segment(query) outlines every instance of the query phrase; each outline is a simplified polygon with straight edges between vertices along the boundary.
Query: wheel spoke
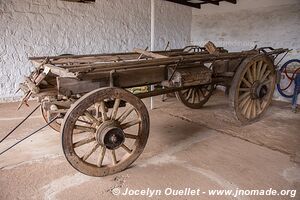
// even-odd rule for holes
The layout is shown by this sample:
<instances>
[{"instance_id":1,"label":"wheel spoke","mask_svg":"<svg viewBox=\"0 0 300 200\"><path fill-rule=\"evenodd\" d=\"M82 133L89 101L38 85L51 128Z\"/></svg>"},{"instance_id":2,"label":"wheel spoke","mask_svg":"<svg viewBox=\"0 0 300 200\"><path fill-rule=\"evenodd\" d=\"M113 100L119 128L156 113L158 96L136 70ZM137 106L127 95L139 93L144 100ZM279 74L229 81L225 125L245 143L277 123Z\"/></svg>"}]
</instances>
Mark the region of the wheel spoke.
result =
<instances>
[{"instance_id":1,"label":"wheel spoke","mask_svg":"<svg viewBox=\"0 0 300 200\"><path fill-rule=\"evenodd\" d=\"M119 118L117 120L121 123L127 118L134 109L134 107L130 107L132 108L129 108L121 114Z\"/></svg>"},{"instance_id":2,"label":"wheel spoke","mask_svg":"<svg viewBox=\"0 0 300 200\"><path fill-rule=\"evenodd\" d=\"M243 108L250 98L250 96L246 96L248 97L244 99L239 105L240 108Z\"/></svg>"},{"instance_id":3,"label":"wheel spoke","mask_svg":"<svg viewBox=\"0 0 300 200\"><path fill-rule=\"evenodd\" d=\"M254 82L252 75L251 68L248 68L247 72L246 73L248 80L251 84Z\"/></svg>"},{"instance_id":4,"label":"wheel spoke","mask_svg":"<svg viewBox=\"0 0 300 200\"><path fill-rule=\"evenodd\" d=\"M265 70L266 70L268 65L266 64L264 64L262 69L258 78L258 80L261 80L262 77L265 72Z\"/></svg>"},{"instance_id":5,"label":"wheel spoke","mask_svg":"<svg viewBox=\"0 0 300 200\"><path fill-rule=\"evenodd\" d=\"M252 65L253 79L255 82L257 79L257 66L256 62Z\"/></svg>"},{"instance_id":6,"label":"wheel spoke","mask_svg":"<svg viewBox=\"0 0 300 200\"><path fill-rule=\"evenodd\" d=\"M76 148L81 146L92 142L95 141L95 137L89 137L91 138L86 138L77 142L73 144L73 147Z\"/></svg>"},{"instance_id":7,"label":"wheel spoke","mask_svg":"<svg viewBox=\"0 0 300 200\"><path fill-rule=\"evenodd\" d=\"M117 160L115 150L111 150L111 157L113 165L116 165L117 164Z\"/></svg>"},{"instance_id":8,"label":"wheel spoke","mask_svg":"<svg viewBox=\"0 0 300 200\"><path fill-rule=\"evenodd\" d=\"M100 104L99 103L95 103L94 105L96 114L96 118L100 118L101 117L100 114Z\"/></svg>"},{"instance_id":9,"label":"wheel spoke","mask_svg":"<svg viewBox=\"0 0 300 200\"><path fill-rule=\"evenodd\" d=\"M100 152L97 162L97 166L100 167L101 167L103 162L106 150L106 147L104 146L102 146Z\"/></svg>"},{"instance_id":10,"label":"wheel spoke","mask_svg":"<svg viewBox=\"0 0 300 200\"><path fill-rule=\"evenodd\" d=\"M95 133L96 131L96 129L92 127L89 127L80 125L76 125L75 124L74 129L76 129L87 132Z\"/></svg>"},{"instance_id":11,"label":"wheel spoke","mask_svg":"<svg viewBox=\"0 0 300 200\"><path fill-rule=\"evenodd\" d=\"M261 111L261 104L259 99L256 99L256 103L257 111L258 115Z\"/></svg>"},{"instance_id":12,"label":"wheel spoke","mask_svg":"<svg viewBox=\"0 0 300 200\"><path fill-rule=\"evenodd\" d=\"M242 78L242 82L244 82L245 83L247 87L251 88L251 86L252 86L250 82L249 82L244 78Z\"/></svg>"},{"instance_id":13,"label":"wheel spoke","mask_svg":"<svg viewBox=\"0 0 300 200\"><path fill-rule=\"evenodd\" d=\"M87 121L79 119L76 121L79 122L84 123L88 125L92 125L92 122Z\"/></svg>"},{"instance_id":14,"label":"wheel spoke","mask_svg":"<svg viewBox=\"0 0 300 200\"><path fill-rule=\"evenodd\" d=\"M83 161L87 160L92 154L93 153L95 152L100 145L98 142L95 142L95 143L91 149L90 150L89 152L88 150L82 158Z\"/></svg>"},{"instance_id":15,"label":"wheel spoke","mask_svg":"<svg viewBox=\"0 0 300 200\"><path fill-rule=\"evenodd\" d=\"M139 119L135 119L135 120L122 124L121 123L121 128L124 130L130 127L140 123L142 121Z\"/></svg>"},{"instance_id":16,"label":"wheel spoke","mask_svg":"<svg viewBox=\"0 0 300 200\"><path fill-rule=\"evenodd\" d=\"M134 139L138 139L138 135L135 135L124 133L126 139L127 138Z\"/></svg>"},{"instance_id":17,"label":"wheel spoke","mask_svg":"<svg viewBox=\"0 0 300 200\"><path fill-rule=\"evenodd\" d=\"M105 121L107 121L108 117L107 116L106 107L104 101L101 101L100 106L102 118L103 123Z\"/></svg>"},{"instance_id":18,"label":"wheel spoke","mask_svg":"<svg viewBox=\"0 0 300 200\"><path fill-rule=\"evenodd\" d=\"M249 96L250 98L250 92L246 92L240 96L239 97L239 101L241 101L245 98Z\"/></svg>"},{"instance_id":19,"label":"wheel spoke","mask_svg":"<svg viewBox=\"0 0 300 200\"><path fill-rule=\"evenodd\" d=\"M86 112L85 110L84 115L94 123L98 124L99 122L94 116L87 111Z\"/></svg>"},{"instance_id":20,"label":"wheel spoke","mask_svg":"<svg viewBox=\"0 0 300 200\"><path fill-rule=\"evenodd\" d=\"M192 87L191 90L190 88L187 96L185 99L188 101L190 99L193 89Z\"/></svg>"},{"instance_id":21,"label":"wheel spoke","mask_svg":"<svg viewBox=\"0 0 300 200\"><path fill-rule=\"evenodd\" d=\"M196 96L195 92L196 94L195 89L193 89L192 96L192 104L196 103L195 102L195 96L196 98L195 94Z\"/></svg>"},{"instance_id":22,"label":"wheel spoke","mask_svg":"<svg viewBox=\"0 0 300 200\"><path fill-rule=\"evenodd\" d=\"M199 89L197 89L197 94L198 98L196 99L198 99L198 103L201 103L201 96L199 91L201 90Z\"/></svg>"},{"instance_id":23,"label":"wheel spoke","mask_svg":"<svg viewBox=\"0 0 300 200\"><path fill-rule=\"evenodd\" d=\"M131 152L132 154L132 150L128 148L125 144L122 144L121 146L126 152L130 154Z\"/></svg>"},{"instance_id":24,"label":"wheel spoke","mask_svg":"<svg viewBox=\"0 0 300 200\"><path fill-rule=\"evenodd\" d=\"M246 116L249 120L251 118L252 106L253 106L253 102L250 98L250 103L246 111Z\"/></svg>"},{"instance_id":25,"label":"wheel spoke","mask_svg":"<svg viewBox=\"0 0 300 200\"><path fill-rule=\"evenodd\" d=\"M117 114L121 99L120 101L120 99L116 99L114 103L113 110L111 114L111 118L110 116L111 119L115 119Z\"/></svg>"},{"instance_id":26,"label":"wheel spoke","mask_svg":"<svg viewBox=\"0 0 300 200\"><path fill-rule=\"evenodd\" d=\"M264 110L267 105L268 102L266 101L262 101L261 106L262 112Z\"/></svg>"},{"instance_id":27,"label":"wheel spoke","mask_svg":"<svg viewBox=\"0 0 300 200\"><path fill-rule=\"evenodd\" d=\"M268 77L271 72L272 71L268 70L261 79L261 82L264 82L267 77L267 75Z\"/></svg>"},{"instance_id":28,"label":"wheel spoke","mask_svg":"<svg viewBox=\"0 0 300 200\"><path fill-rule=\"evenodd\" d=\"M267 85L271 83L273 81L270 79L268 80L267 80L262 83L263 85Z\"/></svg>"},{"instance_id":29,"label":"wheel spoke","mask_svg":"<svg viewBox=\"0 0 300 200\"><path fill-rule=\"evenodd\" d=\"M257 102L253 101L252 106L252 118L251 116L252 119L256 117L257 113L256 107L256 103Z\"/></svg>"},{"instance_id":30,"label":"wheel spoke","mask_svg":"<svg viewBox=\"0 0 300 200\"><path fill-rule=\"evenodd\" d=\"M182 94L185 95L187 93L188 93L189 90L183 90Z\"/></svg>"},{"instance_id":31,"label":"wheel spoke","mask_svg":"<svg viewBox=\"0 0 300 200\"><path fill-rule=\"evenodd\" d=\"M258 80L260 77L261 70L263 62L264 61L260 61L258 62L257 71L257 76L256 76Z\"/></svg>"},{"instance_id":32,"label":"wheel spoke","mask_svg":"<svg viewBox=\"0 0 300 200\"><path fill-rule=\"evenodd\" d=\"M239 91L243 92L247 92L250 91L250 88L240 88Z\"/></svg>"},{"instance_id":33,"label":"wheel spoke","mask_svg":"<svg viewBox=\"0 0 300 200\"><path fill-rule=\"evenodd\" d=\"M246 115L246 111L247 111L250 105L251 101L250 97L245 104L242 109L242 114L245 115Z\"/></svg>"}]
</instances>

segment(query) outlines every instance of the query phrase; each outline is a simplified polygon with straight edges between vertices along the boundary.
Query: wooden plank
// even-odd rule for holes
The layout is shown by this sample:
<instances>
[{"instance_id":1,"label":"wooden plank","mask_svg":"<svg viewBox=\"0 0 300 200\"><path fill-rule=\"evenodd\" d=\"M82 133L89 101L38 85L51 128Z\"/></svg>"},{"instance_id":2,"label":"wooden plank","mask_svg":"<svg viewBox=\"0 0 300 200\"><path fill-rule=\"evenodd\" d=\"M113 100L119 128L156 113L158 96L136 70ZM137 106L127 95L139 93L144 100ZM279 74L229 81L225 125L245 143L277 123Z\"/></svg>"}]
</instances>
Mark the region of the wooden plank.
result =
<instances>
[{"instance_id":1,"label":"wooden plank","mask_svg":"<svg viewBox=\"0 0 300 200\"><path fill-rule=\"evenodd\" d=\"M31 57L27 58L30 60L44 60L46 58L53 60L55 59L68 58L81 58L94 56L93 57L110 56L116 56L131 55L135 54L138 58L139 55L135 52L120 52L118 53L112 53L94 54L76 55L72 55L54 56L49 56ZM177 52L181 52L184 50L182 49L172 49L168 51L153 51L153 53L158 53L158 54L163 52L168 53Z\"/></svg>"},{"instance_id":2,"label":"wooden plank","mask_svg":"<svg viewBox=\"0 0 300 200\"><path fill-rule=\"evenodd\" d=\"M207 51L211 54L218 54L219 52L218 48L214 45L214 42L213 44L210 40L206 45L205 43L205 47Z\"/></svg>"},{"instance_id":3,"label":"wooden plank","mask_svg":"<svg viewBox=\"0 0 300 200\"><path fill-rule=\"evenodd\" d=\"M33 82L29 77L25 77L25 82L24 82L27 86L29 90L30 91L34 94L35 94L39 93L40 89L36 84L36 83Z\"/></svg>"},{"instance_id":4,"label":"wooden plank","mask_svg":"<svg viewBox=\"0 0 300 200\"><path fill-rule=\"evenodd\" d=\"M136 48L132 51L148 56L148 57L157 58L168 58L168 56L166 56L159 54L147 51L140 49Z\"/></svg>"},{"instance_id":5,"label":"wooden plank","mask_svg":"<svg viewBox=\"0 0 300 200\"><path fill-rule=\"evenodd\" d=\"M79 94L86 93L99 88L102 87L106 86L109 84L109 80L104 78L104 79L96 81L86 80L79 80L74 78L58 77L57 78L57 85L59 93L64 94L68 93L71 94ZM99 76L98 79L101 79Z\"/></svg>"},{"instance_id":6,"label":"wooden plank","mask_svg":"<svg viewBox=\"0 0 300 200\"><path fill-rule=\"evenodd\" d=\"M56 88L48 88L46 89L40 89L40 92L38 94L34 94L30 95L34 98L36 97L40 98L43 98L49 96L55 96L59 93L58 92Z\"/></svg>"},{"instance_id":7,"label":"wooden plank","mask_svg":"<svg viewBox=\"0 0 300 200\"><path fill-rule=\"evenodd\" d=\"M68 65L61 65L64 63L56 64L55 63L57 62L54 62L55 66L67 69L73 68L84 67L89 67L96 66L97 68L97 65L108 63L107 61L104 63L82 63L82 61L79 65L79 63L75 63ZM168 57L173 57L185 55L195 55L200 53L198 52L169 52L164 54ZM122 62L136 61L141 60L145 60L145 58L143 59L136 59L132 57L126 57L121 56L119 57L124 60ZM202 55L209 54L206 52L201 52ZM101 61L101 60L102 59L98 60ZM83 71L85 71L84 69Z\"/></svg>"},{"instance_id":8,"label":"wooden plank","mask_svg":"<svg viewBox=\"0 0 300 200\"><path fill-rule=\"evenodd\" d=\"M116 80L114 80L115 85L117 86L124 87L132 87L152 84L159 83L167 79L167 73L165 69L165 66L161 66L159 67L149 67L142 69L144 70L136 69L124 70L120 70L116 72L115 73ZM90 73L83 75L83 76L79 78L84 81L87 80L102 81L102 83L101 87L109 86L109 80L110 76L109 72L99 72L97 73Z\"/></svg>"},{"instance_id":9,"label":"wooden plank","mask_svg":"<svg viewBox=\"0 0 300 200\"><path fill-rule=\"evenodd\" d=\"M114 70L129 69L138 68L151 67L163 65L169 65L176 64L180 61L183 65L184 64L195 62L209 62L217 60L231 59L242 58L251 55L259 54L258 53L257 51L248 51L250 52L245 52L239 53L241 52L229 53L221 53L217 55L208 54L202 55L196 55L180 56L172 57L157 59L147 60L131 61L114 63L92 64L88 66L80 67L69 68L68 71L73 72L91 72L93 73L98 72L102 72Z\"/></svg>"},{"instance_id":10,"label":"wooden plank","mask_svg":"<svg viewBox=\"0 0 300 200\"><path fill-rule=\"evenodd\" d=\"M98 56L92 57L94 56L86 57L77 57L73 56L69 57L65 56L58 56L57 58L53 59L49 59L49 64L50 64L63 68L72 68L77 67L90 66L91 64L95 64L103 62L107 63L108 62L128 61L137 60L140 55L141 54L134 53L132 54L121 55L113 56L105 56L107 55L102 56ZM178 51L162 51L158 53L169 57L173 57L181 55L188 55L203 54L207 54L207 52L183 52L182 50ZM34 64L38 66L39 65L45 60L42 59L36 60L31 60Z\"/></svg>"},{"instance_id":11,"label":"wooden plank","mask_svg":"<svg viewBox=\"0 0 300 200\"><path fill-rule=\"evenodd\" d=\"M49 64L45 64L44 66L45 68L49 68L51 73L55 74L61 77L74 77L75 79L76 75L74 73L70 72L69 72L66 70L62 68L54 66L54 65Z\"/></svg>"},{"instance_id":12,"label":"wooden plank","mask_svg":"<svg viewBox=\"0 0 300 200\"><path fill-rule=\"evenodd\" d=\"M169 64L174 64L180 61L180 59L178 58L171 59L169 58L161 58L163 59L155 60L157 59L148 60L130 61L114 63L90 64L92 65L81 67L77 67L66 69L70 72L87 72L96 71L97 68L97 71L109 71L114 69L118 69L137 68L142 67L162 65Z\"/></svg>"},{"instance_id":13,"label":"wooden plank","mask_svg":"<svg viewBox=\"0 0 300 200\"><path fill-rule=\"evenodd\" d=\"M65 58L57 59L49 62L52 64L68 64L68 63L72 64L87 63L104 62L114 62L122 60L120 57L116 56L105 56L101 57L92 57L74 58Z\"/></svg>"},{"instance_id":14,"label":"wooden plank","mask_svg":"<svg viewBox=\"0 0 300 200\"><path fill-rule=\"evenodd\" d=\"M136 69L120 71L117 72L118 80L118 85L122 87L132 87L144 85L148 85L153 84L160 83L165 80L166 80L167 76L166 71L164 66L162 66L158 67L146 68L142 70Z\"/></svg>"}]
</instances>

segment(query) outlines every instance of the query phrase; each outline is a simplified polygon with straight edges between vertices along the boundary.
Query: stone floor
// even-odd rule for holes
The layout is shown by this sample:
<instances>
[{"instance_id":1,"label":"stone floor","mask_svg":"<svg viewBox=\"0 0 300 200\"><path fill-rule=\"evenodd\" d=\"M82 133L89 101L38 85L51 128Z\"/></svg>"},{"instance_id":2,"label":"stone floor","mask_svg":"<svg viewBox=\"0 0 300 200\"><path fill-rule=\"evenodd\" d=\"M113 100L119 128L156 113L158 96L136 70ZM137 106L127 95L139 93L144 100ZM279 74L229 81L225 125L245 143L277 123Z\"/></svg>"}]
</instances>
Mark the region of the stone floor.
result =
<instances>
[{"instance_id":1,"label":"stone floor","mask_svg":"<svg viewBox=\"0 0 300 200\"><path fill-rule=\"evenodd\" d=\"M201 196L175 196L163 194L151 198L154 199L259 199L263 200L274 199L300 199L300 195L296 194L294 198L290 196L234 196L208 196L208 190L222 189L231 190L241 189L250 190L257 189L296 190L300 191L300 168L299 163L300 141L300 113L291 113L289 104L274 102L266 116L259 122L246 126L242 126L234 120L232 113L228 106L228 100L222 93L216 93L202 110L193 110L186 108L173 98L169 98L166 102L161 102L159 96L154 99L155 109L149 111L151 123L150 136L145 150L136 162L129 169L117 174L100 178L86 176L78 172L71 167L64 157L61 147L60 135L49 128L46 128L4 154L0 156L0 199L90 199L147 199L143 196L113 195L115 191L125 192L127 188L133 190L154 189L163 191L167 188L178 189L200 189ZM16 111L16 103L0 104L0 139L36 105L30 101L31 107ZM36 112L26 123L4 142L0 144L0 152L33 130L45 124L39 112ZM149 106L149 99L145 99L145 104Z\"/></svg>"}]
</instances>

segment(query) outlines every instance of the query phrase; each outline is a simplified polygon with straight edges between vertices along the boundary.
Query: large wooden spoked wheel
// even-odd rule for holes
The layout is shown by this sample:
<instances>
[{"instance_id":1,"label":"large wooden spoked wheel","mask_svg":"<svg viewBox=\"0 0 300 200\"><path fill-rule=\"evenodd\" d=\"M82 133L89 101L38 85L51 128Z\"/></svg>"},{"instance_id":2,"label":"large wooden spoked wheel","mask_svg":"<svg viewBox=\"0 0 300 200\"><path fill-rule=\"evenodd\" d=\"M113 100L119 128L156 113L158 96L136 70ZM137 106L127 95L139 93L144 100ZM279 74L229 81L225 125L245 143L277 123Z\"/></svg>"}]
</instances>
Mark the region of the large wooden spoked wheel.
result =
<instances>
[{"instance_id":1,"label":"large wooden spoked wheel","mask_svg":"<svg viewBox=\"0 0 300 200\"><path fill-rule=\"evenodd\" d=\"M276 79L276 74L274 65L272 60L268 56L262 55L257 55L257 56L246 58L239 67L236 72L231 85L229 97L230 97L231 105L233 107L236 118L243 123L247 123L255 121L259 119L265 113L271 102L275 87Z\"/></svg>"},{"instance_id":2,"label":"large wooden spoked wheel","mask_svg":"<svg viewBox=\"0 0 300 200\"><path fill-rule=\"evenodd\" d=\"M94 176L104 176L116 173L125 169L137 159L142 152L146 144L149 133L149 117L147 109L141 100L129 92L119 88L101 88L86 94L73 104L65 116L62 126L62 144L64 153L67 159L72 166L79 171L87 175ZM87 120L78 120L81 116L85 116ZM83 132L79 134L73 133L77 130L82 130Z\"/></svg>"},{"instance_id":3,"label":"large wooden spoked wheel","mask_svg":"<svg viewBox=\"0 0 300 200\"><path fill-rule=\"evenodd\" d=\"M213 92L215 88L213 84L209 84L211 85L201 86L197 86L187 89L179 91L175 93L178 100L186 106L193 109L200 109L209 99Z\"/></svg>"}]
</instances>

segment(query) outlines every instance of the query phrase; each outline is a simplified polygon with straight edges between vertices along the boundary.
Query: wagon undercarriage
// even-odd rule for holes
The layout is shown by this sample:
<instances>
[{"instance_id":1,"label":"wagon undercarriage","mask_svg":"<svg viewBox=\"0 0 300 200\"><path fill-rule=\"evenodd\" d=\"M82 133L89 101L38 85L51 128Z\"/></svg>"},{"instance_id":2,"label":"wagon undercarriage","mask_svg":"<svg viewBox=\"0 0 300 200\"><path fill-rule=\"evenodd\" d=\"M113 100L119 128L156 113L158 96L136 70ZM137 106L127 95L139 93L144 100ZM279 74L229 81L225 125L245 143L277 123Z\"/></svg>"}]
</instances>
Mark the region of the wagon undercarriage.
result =
<instances>
[{"instance_id":1,"label":"wagon undercarriage","mask_svg":"<svg viewBox=\"0 0 300 200\"><path fill-rule=\"evenodd\" d=\"M73 167L83 173L94 176L103 176L115 173L123 170L136 160L142 152L146 144L149 133L149 117L146 107L140 99L153 96L170 93L175 93L177 98L185 105L190 108L199 109L206 103L217 85L222 85L228 88L231 105L238 120L244 123L252 122L260 118L266 111L271 101L274 90L276 79L274 61L278 55L284 53L287 49L260 48L247 51L230 53L223 48L217 48L210 41L205 47L191 46L181 49L151 52L135 48L133 52L125 53L87 55L66 55L50 57L36 57L30 58L37 66L35 70L20 86L25 94L21 104L25 103L31 97L37 97L42 105L42 114L47 122L56 119L50 126L55 130L61 132L63 148L66 158ZM129 92L131 87L156 85L156 90L134 94Z\"/></svg>"}]
</instances>

